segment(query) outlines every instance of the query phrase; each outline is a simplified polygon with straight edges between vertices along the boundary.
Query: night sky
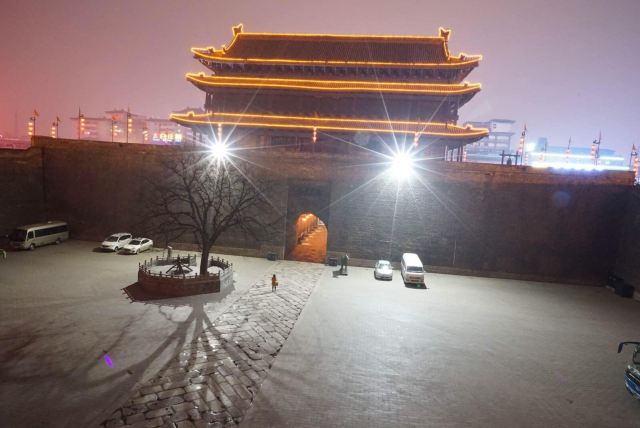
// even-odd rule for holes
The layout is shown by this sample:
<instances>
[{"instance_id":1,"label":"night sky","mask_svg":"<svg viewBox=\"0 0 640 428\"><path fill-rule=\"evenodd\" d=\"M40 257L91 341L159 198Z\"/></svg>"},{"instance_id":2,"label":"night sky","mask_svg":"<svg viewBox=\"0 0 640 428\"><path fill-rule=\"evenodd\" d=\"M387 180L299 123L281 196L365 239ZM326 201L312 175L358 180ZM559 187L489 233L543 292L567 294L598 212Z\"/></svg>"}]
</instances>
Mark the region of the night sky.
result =
<instances>
[{"instance_id":1,"label":"night sky","mask_svg":"<svg viewBox=\"0 0 640 428\"><path fill-rule=\"evenodd\" d=\"M565 145L571 135L575 146L588 146L602 129L603 148L613 148L627 155L632 144L640 142L637 129L640 95L637 76L640 69L639 0L434 1L402 0L387 1L307 0L164 1L158 0L0 0L0 133L14 134L16 112L18 134L26 134L26 121L35 107L39 112L38 133L46 134L57 113L62 119L61 136L73 136L73 126L68 117L76 115L79 105L88 116L101 115L106 109L131 107L132 112L166 118L172 110L203 105L205 95L184 79L186 71L206 71L189 53L190 46L219 46L232 40L231 25L243 22L245 31L415 35L437 35L439 25L453 29L450 45L451 53L483 54L484 59L467 80L483 83L483 90L461 109L461 121L506 118L518 120L518 131L526 120L530 138L548 136L552 145Z\"/></svg>"}]
</instances>

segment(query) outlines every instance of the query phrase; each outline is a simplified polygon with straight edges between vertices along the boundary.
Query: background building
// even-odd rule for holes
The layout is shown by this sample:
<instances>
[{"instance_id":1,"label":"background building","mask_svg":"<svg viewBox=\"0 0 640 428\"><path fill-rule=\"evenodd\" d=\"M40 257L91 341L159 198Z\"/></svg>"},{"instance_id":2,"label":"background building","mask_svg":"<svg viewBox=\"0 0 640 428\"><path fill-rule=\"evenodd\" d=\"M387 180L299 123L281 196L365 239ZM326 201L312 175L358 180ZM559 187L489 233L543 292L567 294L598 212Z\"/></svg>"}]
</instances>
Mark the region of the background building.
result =
<instances>
[{"instance_id":1,"label":"background building","mask_svg":"<svg viewBox=\"0 0 640 428\"><path fill-rule=\"evenodd\" d=\"M31 145L29 138L11 138L0 134L0 149L28 149Z\"/></svg>"},{"instance_id":2,"label":"background building","mask_svg":"<svg viewBox=\"0 0 640 428\"><path fill-rule=\"evenodd\" d=\"M597 151L597 159L594 158L593 149L590 147L575 147L549 146L546 138L541 138L534 144L532 143L526 150L526 159L525 164L537 167L545 167L569 169L591 169L630 170L629 163L624 155L618 154L612 149L602 148Z\"/></svg>"},{"instance_id":3,"label":"background building","mask_svg":"<svg viewBox=\"0 0 640 428\"><path fill-rule=\"evenodd\" d=\"M123 109L105 111L106 116L98 117L88 116L80 112L77 117L71 117L79 139L88 140L122 142L145 144L179 144L190 139L192 134L189 128L183 127L171 120L147 117L143 115L135 114Z\"/></svg>"},{"instance_id":4,"label":"background building","mask_svg":"<svg viewBox=\"0 0 640 428\"><path fill-rule=\"evenodd\" d=\"M480 128L485 128L489 130L489 134L480 140L466 146L466 160L471 162L492 163L501 163L502 157L500 156L503 151L507 154L511 153L512 136L515 134L514 129L515 120L507 119L492 119L485 122L466 122L465 125Z\"/></svg>"}]
</instances>

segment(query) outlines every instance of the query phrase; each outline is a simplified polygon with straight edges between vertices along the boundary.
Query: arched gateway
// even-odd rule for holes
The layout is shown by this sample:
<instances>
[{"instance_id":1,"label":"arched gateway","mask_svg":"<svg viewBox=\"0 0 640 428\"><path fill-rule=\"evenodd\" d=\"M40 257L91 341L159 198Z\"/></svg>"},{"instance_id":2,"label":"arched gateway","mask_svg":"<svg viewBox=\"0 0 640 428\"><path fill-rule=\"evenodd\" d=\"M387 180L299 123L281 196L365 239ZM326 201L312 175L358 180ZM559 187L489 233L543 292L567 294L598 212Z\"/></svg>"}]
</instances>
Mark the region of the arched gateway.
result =
<instances>
[{"instance_id":1,"label":"arched gateway","mask_svg":"<svg viewBox=\"0 0 640 428\"><path fill-rule=\"evenodd\" d=\"M304 213L299 216L294 224L293 232L295 237L295 244L286 255L287 259L291 260L320 263L324 263L326 259L328 231L325 223L313 213Z\"/></svg>"}]
</instances>

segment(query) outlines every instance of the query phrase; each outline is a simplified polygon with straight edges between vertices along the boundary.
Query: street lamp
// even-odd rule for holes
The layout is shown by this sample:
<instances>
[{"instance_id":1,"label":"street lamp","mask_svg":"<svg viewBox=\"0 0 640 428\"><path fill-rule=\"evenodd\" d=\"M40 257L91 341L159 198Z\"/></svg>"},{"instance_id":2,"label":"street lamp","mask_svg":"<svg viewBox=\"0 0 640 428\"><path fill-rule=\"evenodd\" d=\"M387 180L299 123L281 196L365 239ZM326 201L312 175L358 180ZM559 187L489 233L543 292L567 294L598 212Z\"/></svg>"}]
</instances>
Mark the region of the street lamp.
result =
<instances>
[{"instance_id":1,"label":"street lamp","mask_svg":"<svg viewBox=\"0 0 640 428\"><path fill-rule=\"evenodd\" d=\"M116 124L116 119L115 115L112 115L111 118L111 142L114 142L114 135Z\"/></svg>"},{"instance_id":2,"label":"street lamp","mask_svg":"<svg viewBox=\"0 0 640 428\"><path fill-rule=\"evenodd\" d=\"M85 118L84 114L82 114L80 109L79 108L78 115L78 139L81 139L82 136L84 136L85 126Z\"/></svg>"},{"instance_id":3,"label":"street lamp","mask_svg":"<svg viewBox=\"0 0 640 428\"><path fill-rule=\"evenodd\" d=\"M56 119L53 123L52 121L51 133L51 137L55 139L59 138L58 137L58 133L60 120L58 116L56 116Z\"/></svg>"},{"instance_id":4,"label":"street lamp","mask_svg":"<svg viewBox=\"0 0 640 428\"><path fill-rule=\"evenodd\" d=\"M28 126L28 136L30 137L34 136L35 132L35 124L36 118L33 116L32 115L29 119Z\"/></svg>"},{"instance_id":5,"label":"street lamp","mask_svg":"<svg viewBox=\"0 0 640 428\"><path fill-rule=\"evenodd\" d=\"M392 177L399 181L402 181L408 178L413 172L414 160L410 153L405 151L399 151L394 153L389 170Z\"/></svg>"},{"instance_id":6,"label":"street lamp","mask_svg":"<svg viewBox=\"0 0 640 428\"><path fill-rule=\"evenodd\" d=\"M223 161L227 158L228 154L228 147L222 142L217 141L209 146L209 152L214 159L219 162Z\"/></svg>"},{"instance_id":7,"label":"street lamp","mask_svg":"<svg viewBox=\"0 0 640 428\"><path fill-rule=\"evenodd\" d=\"M524 162L527 157L525 154L525 142L527 131L527 127L525 122L521 135L519 142L518 149L517 153L515 154L520 156L520 164L522 165L527 163L529 162ZM517 160L518 158L516 156L516 166L517 164Z\"/></svg>"}]
</instances>

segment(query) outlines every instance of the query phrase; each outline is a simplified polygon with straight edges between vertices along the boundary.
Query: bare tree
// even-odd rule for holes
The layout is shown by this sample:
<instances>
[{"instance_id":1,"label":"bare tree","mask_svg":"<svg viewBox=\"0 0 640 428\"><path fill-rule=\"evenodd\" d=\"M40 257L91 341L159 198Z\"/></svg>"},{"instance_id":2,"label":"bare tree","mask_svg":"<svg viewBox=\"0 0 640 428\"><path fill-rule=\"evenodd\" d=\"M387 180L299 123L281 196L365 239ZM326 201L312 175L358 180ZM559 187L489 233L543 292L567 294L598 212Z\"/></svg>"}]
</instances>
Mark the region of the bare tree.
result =
<instances>
[{"instance_id":1,"label":"bare tree","mask_svg":"<svg viewBox=\"0 0 640 428\"><path fill-rule=\"evenodd\" d=\"M193 146L175 149L161 161L163 180L151 182L152 191L148 194L145 220L149 230L166 237L176 239L184 235L192 235L202 250L199 275L207 275L208 260L211 249L222 234L233 229L241 231L257 240L266 238L272 228L273 210L265 196L266 189L263 183L241 162L236 160L232 163L227 160L213 157L209 152L194 150Z\"/></svg>"}]
</instances>

